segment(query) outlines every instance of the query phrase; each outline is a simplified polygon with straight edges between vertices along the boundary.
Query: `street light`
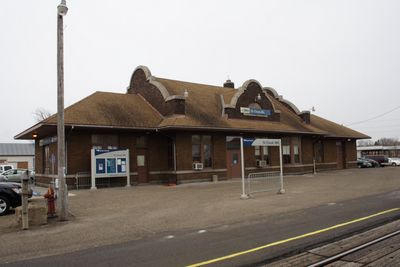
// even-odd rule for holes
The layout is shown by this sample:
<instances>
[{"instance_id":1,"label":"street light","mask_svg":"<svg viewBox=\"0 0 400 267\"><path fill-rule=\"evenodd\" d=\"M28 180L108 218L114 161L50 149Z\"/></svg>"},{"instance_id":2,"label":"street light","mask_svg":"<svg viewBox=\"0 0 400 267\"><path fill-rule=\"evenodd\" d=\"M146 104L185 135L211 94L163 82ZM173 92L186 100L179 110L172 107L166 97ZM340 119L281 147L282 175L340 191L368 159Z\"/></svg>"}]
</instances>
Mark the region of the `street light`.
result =
<instances>
[{"instance_id":1,"label":"street light","mask_svg":"<svg viewBox=\"0 0 400 267\"><path fill-rule=\"evenodd\" d=\"M59 219L61 221L67 220L67 196L68 196L66 184L65 173L65 140L64 117L64 75L63 52L63 18L67 13L68 9L65 0L61 0L61 2L57 8L57 86L57 152L59 191L58 203Z\"/></svg>"},{"instance_id":2,"label":"street light","mask_svg":"<svg viewBox=\"0 0 400 267\"><path fill-rule=\"evenodd\" d=\"M57 8L58 10L58 14L62 16L65 16L66 15L68 11L68 7L66 5L66 1L64 0L62 0L60 4L59 4Z\"/></svg>"}]
</instances>

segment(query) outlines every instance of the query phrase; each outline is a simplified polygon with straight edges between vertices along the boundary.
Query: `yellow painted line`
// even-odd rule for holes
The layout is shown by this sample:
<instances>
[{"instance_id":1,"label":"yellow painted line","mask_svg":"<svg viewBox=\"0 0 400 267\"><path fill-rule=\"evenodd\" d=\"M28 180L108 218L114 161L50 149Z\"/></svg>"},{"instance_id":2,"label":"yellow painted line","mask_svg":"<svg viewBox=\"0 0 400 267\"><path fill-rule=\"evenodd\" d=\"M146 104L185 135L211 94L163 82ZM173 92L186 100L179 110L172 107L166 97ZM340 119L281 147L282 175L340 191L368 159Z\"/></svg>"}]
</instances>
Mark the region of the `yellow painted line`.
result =
<instances>
[{"instance_id":1,"label":"yellow painted line","mask_svg":"<svg viewBox=\"0 0 400 267\"><path fill-rule=\"evenodd\" d=\"M347 222L339 224L312 232L297 236L283 240L278 241L261 246L251 249L235 253L221 257L202 262L189 265L186 267L193 267L202 266L218 262L236 257L254 252L270 247L296 240L315 235L319 234L335 229L342 227L362 221L375 217L392 212L400 210L400 208L395 208L387 210L381 212L364 217L360 218Z\"/></svg>"}]
</instances>

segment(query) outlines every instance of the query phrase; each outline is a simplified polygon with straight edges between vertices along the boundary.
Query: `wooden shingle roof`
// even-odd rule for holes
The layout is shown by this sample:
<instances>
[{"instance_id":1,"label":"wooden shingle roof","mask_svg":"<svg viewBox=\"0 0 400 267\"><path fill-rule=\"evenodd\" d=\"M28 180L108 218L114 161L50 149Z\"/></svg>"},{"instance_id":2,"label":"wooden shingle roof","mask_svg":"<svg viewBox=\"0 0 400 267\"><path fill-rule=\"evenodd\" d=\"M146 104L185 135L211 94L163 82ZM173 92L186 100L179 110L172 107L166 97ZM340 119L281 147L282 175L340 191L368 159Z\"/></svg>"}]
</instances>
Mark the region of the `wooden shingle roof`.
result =
<instances>
[{"instance_id":1,"label":"wooden shingle roof","mask_svg":"<svg viewBox=\"0 0 400 267\"><path fill-rule=\"evenodd\" d=\"M95 92L95 93L66 108L64 117L65 124L87 126L111 126L125 128L149 128L156 127L162 120L161 115L144 100L140 95L103 92ZM57 122L57 117L54 115L44 122L53 124Z\"/></svg>"},{"instance_id":2,"label":"wooden shingle roof","mask_svg":"<svg viewBox=\"0 0 400 267\"><path fill-rule=\"evenodd\" d=\"M277 133L300 134L318 135L330 137L335 137L361 139L370 137L363 134L312 114L309 124L305 123L295 107L289 101L285 101L271 88L262 90L266 93L269 89L268 98L276 110L280 112L280 121L266 121L242 119L235 119L224 116L224 107L230 104L232 99L237 95L238 89L173 80L151 76L150 72L146 67L147 82L162 84L163 95L182 96L185 109L184 115L172 115L164 116L142 96L137 93L128 93L124 94L104 92L96 92L65 109L65 126L106 127L143 130L148 129L160 130L165 129L194 129L217 130L263 133ZM56 125L57 119L55 115L45 120L16 136L17 139L30 139L31 135L40 128L51 125ZM187 97L183 97L186 91Z\"/></svg>"}]
</instances>

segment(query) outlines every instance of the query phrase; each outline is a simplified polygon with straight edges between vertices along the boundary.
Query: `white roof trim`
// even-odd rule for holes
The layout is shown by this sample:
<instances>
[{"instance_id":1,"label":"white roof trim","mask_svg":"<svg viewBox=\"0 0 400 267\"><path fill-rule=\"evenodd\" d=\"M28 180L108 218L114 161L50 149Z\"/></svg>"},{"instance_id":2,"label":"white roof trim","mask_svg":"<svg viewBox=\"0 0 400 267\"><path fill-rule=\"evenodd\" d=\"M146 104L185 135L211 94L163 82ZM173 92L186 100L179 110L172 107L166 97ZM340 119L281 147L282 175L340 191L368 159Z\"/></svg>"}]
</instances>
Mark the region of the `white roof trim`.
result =
<instances>
[{"instance_id":1,"label":"white roof trim","mask_svg":"<svg viewBox=\"0 0 400 267\"><path fill-rule=\"evenodd\" d=\"M137 67L136 68L131 77L131 82L135 72L140 69L141 70L145 73L146 80L151 84L153 85L159 90L163 97L165 101L166 102L176 99L183 99L184 101L185 97L182 95L170 95L170 94L166 88L161 82L157 81L157 77L156 77L152 75L150 70L147 66L141 65Z\"/></svg>"}]
</instances>

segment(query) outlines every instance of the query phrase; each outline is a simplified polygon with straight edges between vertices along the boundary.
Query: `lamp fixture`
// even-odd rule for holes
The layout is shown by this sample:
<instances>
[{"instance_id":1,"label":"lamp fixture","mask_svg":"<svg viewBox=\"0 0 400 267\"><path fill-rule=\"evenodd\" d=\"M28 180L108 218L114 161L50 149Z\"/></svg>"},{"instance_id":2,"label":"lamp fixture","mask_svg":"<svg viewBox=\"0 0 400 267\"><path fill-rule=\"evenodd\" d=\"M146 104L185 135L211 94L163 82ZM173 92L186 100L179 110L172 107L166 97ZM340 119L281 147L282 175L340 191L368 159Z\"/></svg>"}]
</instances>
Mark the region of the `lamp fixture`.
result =
<instances>
[{"instance_id":1,"label":"lamp fixture","mask_svg":"<svg viewBox=\"0 0 400 267\"><path fill-rule=\"evenodd\" d=\"M261 96L259 92L255 100L256 101L260 101L261 100Z\"/></svg>"},{"instance_id":2,"label":"lamp fixture","mask_svg":"<svg viewBox=\"0 0 400 267\"><path fill-rule=\"evenodd\" d=\"M37 134L35 133L33 134L32 135L33 138L37 138Z\"/></svg>"},{"instance_id":3,"label":"lamp fixture","mask_svg":"<svg viewBox=\"0 0 400 267\"><path fill-rule=\"evenodd\" d=\"M188 96L188 92L186 88L184 92L184 97L187 98Z\"/></svg>"},{"instance_id":4,"label":"lamp fixture","mask_svg":"<svg viewBox=\"0 0 400 267\"><path fill-rule=\"evenodd\" d=\"M66 15L68 11L68 7L66 5L66 0L62 0L60 4L59 4L57 8L58 12L58 15L63 16L65 16Z\"/></svg>"}]
</instances>

